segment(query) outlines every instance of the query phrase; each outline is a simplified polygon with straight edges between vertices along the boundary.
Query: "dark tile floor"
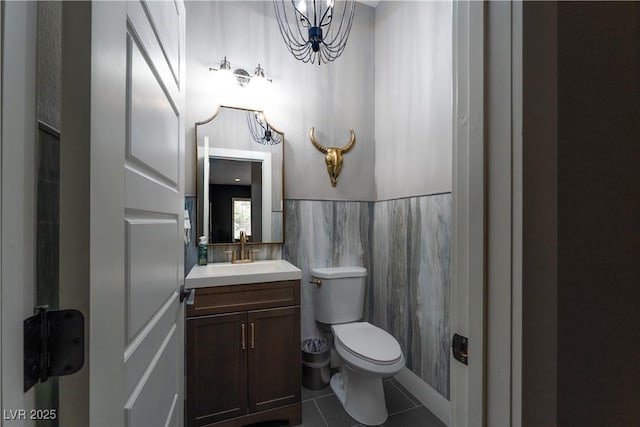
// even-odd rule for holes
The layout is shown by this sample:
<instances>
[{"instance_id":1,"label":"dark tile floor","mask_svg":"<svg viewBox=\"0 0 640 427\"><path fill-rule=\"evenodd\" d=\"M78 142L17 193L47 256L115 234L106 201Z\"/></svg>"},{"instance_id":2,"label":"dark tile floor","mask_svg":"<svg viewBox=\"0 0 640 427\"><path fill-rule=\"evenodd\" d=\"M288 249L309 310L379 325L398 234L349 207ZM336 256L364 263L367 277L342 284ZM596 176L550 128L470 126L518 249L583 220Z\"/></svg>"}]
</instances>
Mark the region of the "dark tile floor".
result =
<instances>
[{"instance_id":1,"label":"dark tile floor","mask_svg":"<svg viewBox=\"0 0 640 427\"><path fill-rule=\"evenodd\" d=\"M446 427L443 423L393 378L388 378L383 381L386 405L390 416L383 425L387 427ZM351 418L345 411L337 398L329 387L319 391L313 391L302 388L302 427L348 427L361 426L358 422Z\"/></svg>"}]
</instances>

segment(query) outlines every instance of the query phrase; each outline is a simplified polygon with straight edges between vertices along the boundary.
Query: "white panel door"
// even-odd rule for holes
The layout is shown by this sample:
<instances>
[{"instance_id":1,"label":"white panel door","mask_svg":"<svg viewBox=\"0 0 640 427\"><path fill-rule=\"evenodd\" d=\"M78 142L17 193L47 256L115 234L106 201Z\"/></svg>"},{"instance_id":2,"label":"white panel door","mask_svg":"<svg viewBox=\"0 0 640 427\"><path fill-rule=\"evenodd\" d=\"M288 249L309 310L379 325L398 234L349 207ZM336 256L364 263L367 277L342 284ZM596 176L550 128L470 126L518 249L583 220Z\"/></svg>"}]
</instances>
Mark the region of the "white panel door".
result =
<instances>
[{"instance_id":1,"label":"white panel door","mask_svg":"<svg viewBox=\"0 0 640 427\"><path fill-rule=\"evenodd\" d=\"M183 259L184 167L183 98L184 28L184 5L170 2L127 2L126 51L126 116L127 124L124 157L124 201L123 224L125 231L123 254L125 259L124 304L125 310L124 365L125 397L125 426L173 426L183 424L183 313L179 298L179 289L184 280Z\"/></svg>"},{"instance_id":2,"label":"white panel door","mask_svg":"<svg viewBox=\"0 0 640 427\"><path fill-rule=\"evenodd\" d=\"M450 369L451 377L451 426L485 426L485 337L484 322L486 306L484 297L486 262L484 249L485 233L485 191L484 187L485 143L483 135L484 125L484 37L485 31L484 12L485 6L483 2L460 1L453 4L454 17L454 56L453 200L452 255L452 275L450 331L469 338L468 351L468 365L464 365L451 357Z\"/></svg>"},{"instance_id":3,"label":"white panel door","mask_svg":"<svg viewBox=\"0 0 640 427\"><path fill-rule=\"evenodd\" d=\"M141 427L182 426L184 417L184 364L183 307L179 300L180 287L184 282L183 259L184 169L184 60L185 10L182 1L147 2L129 1L125 2L63 2L63 78L61 164L61 263L60 267L61 305L82 309L87 320L87 354L82 372L62 379L60 386L60 425L122 426Z\"/></svg>"}]
</instances>

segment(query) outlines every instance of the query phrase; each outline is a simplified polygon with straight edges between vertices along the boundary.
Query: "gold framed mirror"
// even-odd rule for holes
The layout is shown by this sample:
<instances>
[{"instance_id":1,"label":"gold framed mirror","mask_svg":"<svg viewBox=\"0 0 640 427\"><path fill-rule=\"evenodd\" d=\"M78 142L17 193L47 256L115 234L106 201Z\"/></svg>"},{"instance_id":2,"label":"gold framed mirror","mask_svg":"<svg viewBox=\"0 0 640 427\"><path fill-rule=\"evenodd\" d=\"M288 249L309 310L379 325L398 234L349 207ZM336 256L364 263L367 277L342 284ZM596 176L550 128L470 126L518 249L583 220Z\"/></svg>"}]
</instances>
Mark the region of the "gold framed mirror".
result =
<instances>
[{"instance_id":1,"label":"gold framed mirror","mask_svg":"<svg viewBox=\"0 0 640 427\"><path fill-rule=\"evenodd\" d=\"M222 106L208 119L195 123L196 161L197 236L207 236L208 245L226 245L238 243L243 230L247 236L249 244L284 244L284 133L271 125L262 111Z\"/></svg>"}]
</instances>

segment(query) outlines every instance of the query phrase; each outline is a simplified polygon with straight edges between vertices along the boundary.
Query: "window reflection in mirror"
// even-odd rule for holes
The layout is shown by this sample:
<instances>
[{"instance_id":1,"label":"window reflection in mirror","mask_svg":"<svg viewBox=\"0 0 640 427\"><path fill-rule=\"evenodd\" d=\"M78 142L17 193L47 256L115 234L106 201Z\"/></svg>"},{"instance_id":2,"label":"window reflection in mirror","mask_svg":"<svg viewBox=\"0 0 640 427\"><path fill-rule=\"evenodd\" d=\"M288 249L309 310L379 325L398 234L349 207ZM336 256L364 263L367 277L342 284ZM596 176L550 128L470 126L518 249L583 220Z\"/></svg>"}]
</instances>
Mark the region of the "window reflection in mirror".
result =
<instances>
[{"instance_id":1,"label":"window reflection in mirror","mask_svg":"<svg viewBox=\"0 0 640 427\"><path fill-rule=\"evenodd\" d=\"M234 241L240 241L240 232L244 231L248 241L251 241L253 235L252 232L252 218L251 199L241 198L233 198L233 231Z\"/></svg>"}]
</instances>

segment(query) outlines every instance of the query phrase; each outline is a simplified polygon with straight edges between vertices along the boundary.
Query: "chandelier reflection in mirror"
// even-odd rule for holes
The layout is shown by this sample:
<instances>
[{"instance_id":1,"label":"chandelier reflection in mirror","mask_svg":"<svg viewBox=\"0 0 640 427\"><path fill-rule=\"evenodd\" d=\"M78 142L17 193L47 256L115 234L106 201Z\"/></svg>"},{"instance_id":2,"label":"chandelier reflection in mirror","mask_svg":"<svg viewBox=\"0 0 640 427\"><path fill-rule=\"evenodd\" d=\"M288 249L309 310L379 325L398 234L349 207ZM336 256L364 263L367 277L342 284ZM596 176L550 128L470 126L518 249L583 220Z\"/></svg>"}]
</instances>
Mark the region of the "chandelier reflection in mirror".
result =
<instances>
[{"instance_id":1,"label":"chandelier reflection in mirror","mask_svg":"<svg viewBox=\"0 0 640 427\"><path fill-rule=\"evenodd\" d=\"M355 8L355 0L338 1L334 0L274 0L274 8L281 35L288 49L296 59L306 63L310 62L319 64L333 61L340 56L345 49L353 21Z\"/></svg>"},{"instance_id":2,"label":"chandelier reflection in mirror","mask_svg":"<svg viewBox=\"0 0 640 427\"><path fill-rule=\"evenodd\" d=\"M247 111L247 123L252 139L257 143L264 145L278 145L282 140L282 135L273 131L269 124L267 123L263 113L258 111Z\"/></svg>"}]
</instances>

